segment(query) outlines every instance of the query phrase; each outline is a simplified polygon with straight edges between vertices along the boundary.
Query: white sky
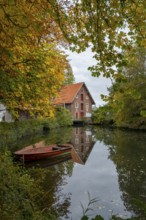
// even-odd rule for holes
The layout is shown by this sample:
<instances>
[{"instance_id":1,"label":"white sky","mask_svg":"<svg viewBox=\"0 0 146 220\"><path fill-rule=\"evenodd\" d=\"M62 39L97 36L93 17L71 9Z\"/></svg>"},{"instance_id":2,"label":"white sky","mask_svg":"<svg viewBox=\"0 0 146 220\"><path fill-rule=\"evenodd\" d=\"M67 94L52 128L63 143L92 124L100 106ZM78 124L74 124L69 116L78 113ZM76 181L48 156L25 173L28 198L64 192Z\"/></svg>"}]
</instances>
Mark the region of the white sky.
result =
<instances>
[{"instance_id":1,"label":"white sky","mask_svg":"<svg viewBox=\"0 0 146 220\"><path fill-rule=\"evenodd\" d=\"M110 79L105 78L101 76L97 78L98 77L95 77L91 76L91 72L89 70L88 72L88 67L93 65L94 63L95 65L95 60L91 57L93 57L93 55L90 49L87 49L86 52L83 52L79 54L74 52L74 53L67 51L68 57L69 62L72 68L76 83L79 82L85 82L86 85L95 102L97 107L102 105L106 103L101 99L100 94L104 94L104 95L108 94L107 88L110 87L111 83Z\"/></svg>"}]
</instances>

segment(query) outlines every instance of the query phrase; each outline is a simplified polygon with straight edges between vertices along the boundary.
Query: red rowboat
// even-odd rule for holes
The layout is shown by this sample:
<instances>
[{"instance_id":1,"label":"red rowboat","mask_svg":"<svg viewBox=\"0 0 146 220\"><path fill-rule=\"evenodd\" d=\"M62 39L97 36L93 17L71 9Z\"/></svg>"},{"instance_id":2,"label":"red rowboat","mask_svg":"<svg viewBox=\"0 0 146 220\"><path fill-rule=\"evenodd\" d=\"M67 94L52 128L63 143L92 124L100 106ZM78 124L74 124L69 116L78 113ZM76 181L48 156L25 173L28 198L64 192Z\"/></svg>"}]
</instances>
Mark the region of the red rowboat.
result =
<instances>
[{"instance_id":1,"label":"red rowboat","mask_svg":"<svg viewBox=\"0 0 146 220\"><path fill-rule=\"evenodd\" d=\"M20 150L19 150L14 153L17 157L21 158L24 162L27 161L32 161L44 159L46 158L55 156L60 155L69 151L71 151L72 147L72 145L71 144L67 144L57 145L56 144L48 146L42 146L38 147L40 146L36 144L35 145L29 146Z\"/></svg>"}]
</instances>

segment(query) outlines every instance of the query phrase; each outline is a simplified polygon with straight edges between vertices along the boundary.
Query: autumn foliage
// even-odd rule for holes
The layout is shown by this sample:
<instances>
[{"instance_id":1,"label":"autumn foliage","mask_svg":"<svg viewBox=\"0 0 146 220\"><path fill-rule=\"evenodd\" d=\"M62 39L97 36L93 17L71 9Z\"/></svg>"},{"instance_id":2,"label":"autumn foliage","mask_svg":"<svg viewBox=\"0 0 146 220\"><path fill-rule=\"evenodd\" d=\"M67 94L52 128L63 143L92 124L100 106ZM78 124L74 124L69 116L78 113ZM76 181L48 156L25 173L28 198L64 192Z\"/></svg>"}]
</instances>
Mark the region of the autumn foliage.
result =
<instances>
[{"instance_id":1,"label":"autumn foliage","mask_svg":"<svg viewBox=\"0 0 146 220\"><path fill-rule=\"evenodd\" d=\"M52 18L49 11L50 7L47 1L17 1L1 1L0 6L0 19L1 23L0 28L0 57L1 55L0 64L0 102L4 103L11 112L17 119L19 110L28 111L31 116L37 115L38 116L53 116L54 109L52 105L52 100L56 95L64 81L64 72L67 66L67 62L65 54L60 50L58 45L65 44L65 41L58 27Z\"/></svg>"},{"instance_id":2,"label":"autumn foliage","mask_svg":"<svg viewBox=\"0 0 146 220\"><path fill-rule=\"evenodd\" d=\"M93 76L98 76L102 74L106 77L112 77L114 80L122 67L127 65L128 61L125 55L125 51L132 55L133 47L136 46L146 48L146 0L81 0L34 0L23 0L19 1L15 0L0 0L0 58L0 102L4 103L14 116L18 118L18 109L24 111L29 111L31 115L53 116L53 111L52 100L57 94L59 89L64 83L65 71L68 65L66 57L60 49L60 46L70 45L70 50L78 52L85 51L89 46L92 50L94 59L96 60L96 64L89 68Z\"/></svg>"}]
</instances>

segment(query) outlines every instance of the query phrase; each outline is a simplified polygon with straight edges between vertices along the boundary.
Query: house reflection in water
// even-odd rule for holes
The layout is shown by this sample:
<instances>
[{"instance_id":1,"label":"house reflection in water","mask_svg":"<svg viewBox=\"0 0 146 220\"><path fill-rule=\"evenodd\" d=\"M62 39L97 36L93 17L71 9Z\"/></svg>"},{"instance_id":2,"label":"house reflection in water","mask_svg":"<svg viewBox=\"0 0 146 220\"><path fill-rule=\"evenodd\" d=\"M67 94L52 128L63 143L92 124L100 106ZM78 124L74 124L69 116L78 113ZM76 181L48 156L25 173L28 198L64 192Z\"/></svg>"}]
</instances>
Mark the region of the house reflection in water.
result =
<instances>
[{"instance_id":1,"label":"house reflection in water","mask_svg":"<svg viewBox=\"0 0 146 220\"><path fill-rule=\"evenodd\" d=\"M24 163L26 167L33 167L31 166L40 167L46 167L58 164L66 161L71 160L74 162L81 164L85 164L91 151L93 147L95 142L93 139L92 132L90 129L82 127L75 127L73 130L72 135L69 141L69 142L72 146L72 150L64 154L54 157L49 157L45 159L37 161ZM46 144L45 141L40 141L42 142L36 143L34 144L25 148L26 149L32 147L33 149L35 145L36 148L42 148L47 145Z\"/></svg>"},{"instance_id":2,"label":"house reflection in water","mask_svg":"<svg viewBox=\"0 0 146 220\"><path fill-rule=\"evenodd\" d=\"M71 153L73 161L81 164L85 164L90 153L92 149L95 142L94 142L92 137L92 133L90 129L86 129L83 127L75 127L73 130L73 134L72 136L71 143L73 146L72 152Z\"/></svg>"}]
</instances>

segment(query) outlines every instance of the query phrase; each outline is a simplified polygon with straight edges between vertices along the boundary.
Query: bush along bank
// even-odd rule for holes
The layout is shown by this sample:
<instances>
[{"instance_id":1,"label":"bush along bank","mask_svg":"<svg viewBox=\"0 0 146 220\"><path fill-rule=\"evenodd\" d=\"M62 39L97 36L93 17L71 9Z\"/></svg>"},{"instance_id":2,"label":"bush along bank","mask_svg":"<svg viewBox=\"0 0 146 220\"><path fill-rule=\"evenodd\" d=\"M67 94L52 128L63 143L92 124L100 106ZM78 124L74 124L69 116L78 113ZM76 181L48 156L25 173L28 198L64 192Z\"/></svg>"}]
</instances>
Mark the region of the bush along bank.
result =
<instances>
[{"instance_id":1,"label":"bush along bank","mask_svg":"<svg viewBox=\"0 0 146 220\"><path fill-rule=\"evenodd\" d=\"M93 124L96 125L106 126L116 128L122 128L136 130L146 130L146 116L139 113L140 114L136 115L134 113L131 115L129 114L128 116L123 114L121 118L121 116L120 113L118 113L112 108L108 105L103 105L105 106L101 106L94 111L92 117Z\"/></svg>"},{"instance_id":2,"label":"bush along bank","mask_svg":"<svg viewBox=\"0 0 146 220\"><path fill-rule=\"evenodd\" d=\"M0 186L0 213L1 219L22 220L57 220L57 218L56 217L51 215L52 214L48 212L48 207L44 208L44 210L41 209L40 201L45 192L41 186L41 183L44 177L45 173L42 169L37 171L33 170L33 173L38 171L39 177L39 181L32 177L31 172L30 172L23 167L23 168L17 164L13 162L10 152L6 152L1 154L0 155L0 175L2 178Z\"/></svg>"},{"instance_id":3,"label":"bush along bank","mask_svg":"<svg viewBox=\"0 0 146 220\"><path fill-rule=\"evenodd\" d=\"M70 112L68 110L61 107L60 107L56 109L55 117L53 118L35 119L31 119L20 121L13 122L9 123L3 122L0 123L0 147L6 146L7 144L10 145L11 143L15 143L18 140L26 136L28 136L39 133L43 133L44 130L48 130L61 127L70 126L72 125L72 121Z\"/></svg>"}]
</instances>

